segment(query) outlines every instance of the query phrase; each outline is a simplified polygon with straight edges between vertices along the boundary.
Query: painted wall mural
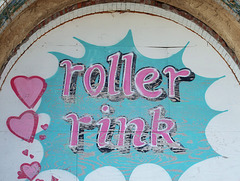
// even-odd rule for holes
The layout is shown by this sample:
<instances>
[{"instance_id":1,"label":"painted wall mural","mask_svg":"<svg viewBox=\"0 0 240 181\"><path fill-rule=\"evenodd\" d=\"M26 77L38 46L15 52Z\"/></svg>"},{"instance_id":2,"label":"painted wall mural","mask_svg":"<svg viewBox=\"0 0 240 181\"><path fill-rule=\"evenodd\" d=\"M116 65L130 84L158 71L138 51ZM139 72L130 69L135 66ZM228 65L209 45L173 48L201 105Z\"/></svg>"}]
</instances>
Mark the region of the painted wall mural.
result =
<instances>
[{"instance_id":1,"label":"painted wall mural","mask_svg":"<svg viewBox=\"0 0 240 181\"><path fill-rule=\"evenodd\" d=\"M123 181L148 180L179 181L226 178L236 180L240 178L237 171L240 167L239 156L238 128L240 123L235 117L239 108L238 82L220 55L207 42L191 31L169 20L148 15L126 13L122 14L112 13L110 14L99 14L83 17L67 23L51 31L43 36L30 47L27 51L12 58L17 63L12 67L6 68L9 73L2 85L2 89L0 93L1 119L1 143L3 147L0 152L2 161L1 166L3 180L58 181L81 181L110 180ZM209 172L218 174L209 176Z\"/></svg>"}]
</instances>

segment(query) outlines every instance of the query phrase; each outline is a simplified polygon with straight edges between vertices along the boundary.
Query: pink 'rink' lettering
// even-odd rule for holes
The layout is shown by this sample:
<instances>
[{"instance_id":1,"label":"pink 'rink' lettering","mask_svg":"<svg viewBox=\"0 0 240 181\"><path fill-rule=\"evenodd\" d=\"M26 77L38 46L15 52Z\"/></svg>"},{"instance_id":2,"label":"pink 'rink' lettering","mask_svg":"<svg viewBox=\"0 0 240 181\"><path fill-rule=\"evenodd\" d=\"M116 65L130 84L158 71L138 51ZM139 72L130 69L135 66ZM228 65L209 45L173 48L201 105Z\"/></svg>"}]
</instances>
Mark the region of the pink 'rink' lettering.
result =
<instances>
[{"instance_id":1,"label":"pink 'rink' lettering","mask_svg":"<svg viewBox=\"0 0 240 181\"><path fill-rule=\"evenodd\" d=\"M161 106L159 106L159 107L151 109L149 112L152 116L152 125L151 142L152 146L156 147L157 145L157 139L160 137L164 139L167 143L172 143L174 142L170 135L170 131L173 130L174 126L176 126L175 122L173 122L173 120L165 118L164 115L164 108Z\"/></svg>"},{"instance_id":2,"label":"pink 'rink' lettering","mask_svg":"<svg viewBox=\"0 0 240 181\"><path fill-rule=\"evenodd\" d=\"M135 118L128 121L127 117L122 116L115 118L110 118L109 115L113 112L104 112L106 105L101 105L101 112L106 115L102 118L95 122L90 115L86 115L79 118L76 113L68 113L64 118L67 122L71 123L71 135L69 147L71 148L74 153L84 153L84 130L91 130L98 127L98 132L96 138L96 144L98 148L101 152L106 153L110 152L116 149L121 153L125 154L130 152L131 144L138 152L146 152L152 150L155 152L162 152L164 146L169 147L174 153L178 153L185 152L186 149L179 143L174 141L172 134L176 133L177 129L175 121L170 118L164 117L165 112L164 107L160 105L154 108L149 110L149 114L150 114L152 118L151 129L146 121L142 118ZM115 146L112 141L113 135L116 129L117 124L119 129L117 135L116 135L118 139ZM150 140L150 145L147 141L148 137ZM114 109L109 106L109 109Z\"/></svg>"},{"instance_id":3,"label":"pink 'rink' lettering","mask_svg":"<svg viewBox=\"0 0 240 181\"><path fill-rule=\"evenodd\" d=\"M70 143L69 146L74 153L80 153L84 151L84 146L83 148L84 140L84 130L87 129L93 129L92 117L90 115L86 115L79 118L77 114L73 113L70 113L66 115L64 119L72 124L71 129Z\"/></svg>"},{"instance_id":4,"label":"pink 'rink' lettering","mask_svg":"<svg viewBox=\"0 0 240 181\"><path fill-rule=\"evenodd\" d=\"M126 129L127 124L126 126L127 120L127 118L125 117L118 117L116 120L117 124L118 122L120 127L119 129L119 133L117 145L118 147L122 147L124 146L125 138L125 134L124 136Z\"/></svg>"},{"instance_id":5,"label":"pink 'rink' lettering","mask_svg":"<svg viewBox=\"0 0 240 181\"><path fill-rule=\"evenodd\" d=\"M107 61L109 64L109 71L107 71L105 67L99 63L91 65L85 70L85 66L81 63L77 64L73 64L70 60L62 60L60 63L60 67L65 67L65 80L64 78L62 97L65 102L73 103L75 98L76 86L78 75L83 76L83 84L86 91L91 97L100 97L107 98L112 101L119 101L125 98L133 100L139 97L142 97L148 100L153 101L162 100L168 96L171 101L176 102L180 102L179 85L181 81L192 81L196 75L189 69L185 68L179 70L172 66L165 67L162 71L163 75L168 78L168 95L163 88L158 88L162 82L162 76L159 70L153 67L144 67L139 70L135 73L136 61L136 55L132 52L125 54L120 53L122 52L117 52L107 57ZM122 78L120 76L122 70ZM120 79L122 82L120 85Z\"/></svg>"},{"instance_id":6,"label":"pink 'rink' lettering","mask_svg":"<svg viewBox=\"0 0 240 181\"><path fill-rule=\"evenodd\" d=\"M132 134L132 136L128 135L128 137L133 139L133 143L132 143L134 147L138 150L138 148L142 148L147 145L147 143L144 138L144 133L146 133L146 129L145 129L147 124L145 120L141 118L137 118L130 120L127 124L127 129L126 129L128 133Z\"/></svg>"},{"instance_id":7,"label":"pink 'rink' lettering","mask_svg":"<svg viewBox=\"0 0 240 181\"><path fill-rule=\"evenodd\" d=\"M116 121L115 123L119 125L119 130L118 139L116 147L121 153L129 153L131 144L132 144L135 149L141 152L145 152L147 149L147 151L150 150L145 148L149 145L148 144L146 141L146 138L148 134L147 130L149 130L149 127L147 123L144 119L140 118L136 118L129 121L128 121L126 117L119 117L114 121Z\"/></svg>"},{"instance_id":8,"label":"pink 'rink' lettering","mask_svg":"<svg viewBox=\"0 0 240 181\"><path fill-rule=\"evenodd\" d=\"M111 119L107 117L104 117L97 122L97 126L99 126L99 130L97 136L96 143L97 141L97 146L101 152L109 152L113 150L113 144L109 141L111 141L114 129Z\"/></svg>"}]
</instances>

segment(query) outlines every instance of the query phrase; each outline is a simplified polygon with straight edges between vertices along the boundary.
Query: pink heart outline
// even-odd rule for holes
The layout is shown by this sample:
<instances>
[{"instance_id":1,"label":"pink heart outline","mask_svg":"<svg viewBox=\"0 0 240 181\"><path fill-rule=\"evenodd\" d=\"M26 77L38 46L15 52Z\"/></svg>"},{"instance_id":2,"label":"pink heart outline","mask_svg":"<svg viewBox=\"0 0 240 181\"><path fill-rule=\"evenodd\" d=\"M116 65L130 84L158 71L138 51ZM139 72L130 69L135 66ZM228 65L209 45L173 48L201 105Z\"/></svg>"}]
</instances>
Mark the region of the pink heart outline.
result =
<instances>
[{"instance_id":1,"label":"pink heart outline","mask_svg":"<svg viewBox=\"0 0 240 181\"><path fill-rule=\"evenodd\" d=\"M23 76L15 76L15 77L11 79L11 86L13 90L17 96L25 106L27 106L29 109L34 107L42 96L46 90L47 84L44 79L38 76L33 76L29 77Z\"/></svg>"},{"instance_id":2,"label":"pink heart outline","mask_svg":"<svg viewBox=\"0 0 240 181\"><path fill-rule=\"evenodd\" d=\"M31 181L38 175L41 169L41 167L40 163L35 161L35 162L30 163L32 164L24 163L20 166L20 171L21 169L22 173L24 173L27 178Z\"/></svg>"},{"instance_id":3,"label":"pink heart outline","mask_svg":"<svg viewBox=\"0 0 240 181\"><path fill-rule=\"evenodd\" d=\"M29 152L27 148L26 150L22 151L22 154L26 156L28 156L28 152Z\"/></svg>"},{"instance_id":4,"label":"pink heart outline","mask_svg":"<svg viewBox=\"0 0 240 181\"><path fill-rule=\"evenodd\" d=\"M33 159L34 157L34 155L30 154L30 158Z\"/></svg>"},{"instance_id":5,"label":"pink heart outline","mask_svg":"<svg viewBox=\"0 0 240 181\"><path fill-rule=\"evenodd\" d=\"M59 179L53 176L52 177L51 181L59 181Z\"/></svg>"},{"instance_id":6,"label":"pink heart outline","mask_svg":"<svg viewBox=\"0 0 240 181\"><path fill-rule=\"evenodd\" d=\"M46 139L46 135L39 135L39 139L42 140Z\"/></svg>"},{"instance_id":7,"label":"pink heart outline","mask_svg":"<svg viewBox=\"0 0 240 181\"><path fill-rule=\"evenodd\" d=\"M14 117L16 116L9 117L6 123L9 130L16 136L30 143L32 143L34 139L36 132L38 124L38 114L31 110L29 110L24 112L18 117Z\"/></svg>"},{"instance_id":8,"label":"pink heart outline","mask_svg":"<svg viewBox=\"0 0 240 181\"><path fill-rule=\"evenodd\" d=\"M48 126L48 124L43 124L45 125L41 125L41 127L43 130L47 130Z\"/></svg>"},{"instance_id":9,"label":"pink heart outline","mask_svg":"<svg viewBox=\"0 0 240 181\"><path fill-rule=\"evenodd\" d=\"M16 178L21 179L27 178L25 174L26 173L21 172L23 171L19 171L17 172L18 176L18 177Z\"/></svg>"}]
</instances>

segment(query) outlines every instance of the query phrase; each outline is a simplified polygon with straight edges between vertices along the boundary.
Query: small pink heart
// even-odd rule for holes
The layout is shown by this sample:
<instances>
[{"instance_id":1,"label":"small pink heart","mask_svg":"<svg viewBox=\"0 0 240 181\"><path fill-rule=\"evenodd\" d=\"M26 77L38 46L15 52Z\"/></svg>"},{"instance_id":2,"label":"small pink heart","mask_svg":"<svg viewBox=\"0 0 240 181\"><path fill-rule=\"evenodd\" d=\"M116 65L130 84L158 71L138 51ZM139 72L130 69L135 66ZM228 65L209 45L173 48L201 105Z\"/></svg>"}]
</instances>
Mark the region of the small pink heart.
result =
<instances>
[{"instance_id":1,"label":"small pink heart","mask_svg":"<svg viewBox=\"0 0 240 181\"><path fill-rule=\"evenodd\" d=\"M9 117L6 123L9 130L16 136L30 143L32 143L34 139L36 133L38 122L38 114L31 110L29 110L24 112L18 117Z\"/></svg>"},{"instance_id":2,"label":"small pink heart","mask_svg":"<svg viewBox=\"0 0 240 181\"><path fill-rule=\"evenodd\" d=\"M55 177L53 175L51 181L58 181L60 180Z\"/></svg>"},{"instance_id":3,"label":"small pink heart","mask_svg":"<svg viewBox=\"0 0 240 181\"><path fill-rule=\"evenodd\" d=\"M22 154L26 156L28 156L28 149L27 149L23 151L22 150Z\"/></svg>"},{"instance_id":4,"label":"small pink heart","mask_svg":"<svg viewBox=\"0 0 240 181\"><path fill-rule=\"evenodd\" d=\"M45 181L41 179L40 179L36 179L36 181Z\"/></svg>"},{"instance_id":5,"label":"small pink heart","mask_svg":"<svg viewBox=\"0 0 240 181\"><path fill-rule=\"evenodd\" d=\"M27 77L25 76L17 76L11 79L11 86L13 90L17 96L22 102L23 104L29 108L29 109L34 107L37 103L41 97L44 93L46 89L47 85L44 79L38 76Z\"/></svg>"},{"instance_id":6,"label":"small pink heart","mask_svg":"<svg viewBox=\"0 0 240 181\"><path fill-rule=\"evenodd\" d=\"M46 139L46 135L39 135L39 139L42 140Z\"/></svg>"},{"instance_id":7,"label":"small pink heart","mask_svg":"<svg viewBox=\"0 0 240 181\"><path fill-rule=\"evenodd\" d=\"M45 125L41 125L41 127L43 130L47 130L48 126L48 124L43 124Z\"/></svg>"},{"instance_id":8,"label":"small pink heart","mask_svg":"<svg viewBox=\"0 0 240 181\"><path fill-rule=\"evenodd\" d=\"M39 162L32 162L31 164L25 163L24 163L20 166L20 170L25 174L27 178L31 181L38 175L41 169L41 166Z\"/></svg>"},{"instance_id":9,"label":"small pink heart","mask_svg":"<svg viewBox=\"0 0 240 181\"><path fill-rule=\"evenodd\" d=\"M33 159L34 157L34 155L30 154L30 158Z\"/></svg>"},{"instance_id":10,"label":"small pink heart","mask_svg":"<svg viewBox=\"0 0 240 181\"><path fill-rule=\"evenodd\" d=\"M19 171L17 172L18 176L18 179L22 179L27 178L25 174L21 171Z\"/></svg>"}]
</instances>

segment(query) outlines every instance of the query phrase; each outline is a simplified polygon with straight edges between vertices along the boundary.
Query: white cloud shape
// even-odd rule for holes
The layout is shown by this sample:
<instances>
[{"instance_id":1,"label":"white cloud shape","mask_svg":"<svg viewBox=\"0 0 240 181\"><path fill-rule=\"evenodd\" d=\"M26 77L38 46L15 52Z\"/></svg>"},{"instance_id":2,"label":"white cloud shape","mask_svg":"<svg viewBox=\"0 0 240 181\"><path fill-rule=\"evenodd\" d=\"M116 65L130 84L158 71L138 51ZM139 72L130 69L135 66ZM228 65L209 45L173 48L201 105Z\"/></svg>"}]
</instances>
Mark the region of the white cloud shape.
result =
<instances>
[{"instance_id":1,"label":"white cloud shape","mask_svg":"<svg viewBox=\"0 0 240 181\"><path fill-rule=\"evenodd\" d=\"M108 181L106 180L112 181L110 180L119 181L125 181L125 178L121 172L121 170L120 172L117 168L110 166L104 166L106 167L102 167L97 169L93 171L85 177L84 181Z\"/></svg>"},{"instance_id":2,"label":"white cloud shape","mask_svg":"<svg viewBox=\"0 0 240 181\"><path fill-rule=\"evenodd\" d=\"M240 158L240 141L239 143L240 138L240 134L239 119L238 120L239 114L239 110L230 110L228 111L220 114L214 117L209 123L206 129L206 136L209 143L214 151L223 156L227 157L236 158L234 159Z\"/></svg>"},{"instance_id":3,"label":"white cloud shape","mask_svg":"<svg viewBox=\"0 0 240 181\"><path fill-rule=\"evenodd\" d=\"M39 121L36 133L38 133L44 130L43 129L41 126L45 125L46 123L49 127L50 121L50 116L48 114L44 113L40 113L39 115L38 113L39 119Z\"/></svg>"},{"instance_id":4,"label":"white cloud shape","mask_svg":"<svg viewBox=\"0 0 240 181\"><path fill-rule=\"evenodd\" d=\"M233 109L238 110L239 108L240 96L239 91L240 93L240 87L238 83L235 79L233 75L229 73L225 73L226 76L213 83L208 89L205 96L207 104L213 109L217 110L222 111Z\"/></svg>"},{"instance_id":5,"label":"white cloud shape","mask_svg":"<svg viewBox=\"0 0 240 181\"><path fill-rule=\"evenodd\" d=\"M129 181L144 181L148 180L153 181L171 181L171 177L170 176L165 169L160 166L156 165L157 164L145 163L147 164L142 164L138 166L133 170L131 175L130 176ZM97 169L93 171L85 177L84 181L113 181L111 180L118 181L126 181L124 176L121 172L121 171L114 167L110 166L106 166Z\"/></svg>"},{"instance_id":6,"label":"white cloud shape","mask_svg":"<svg viewBox=\"0 0 240 181\"><path fill-rule=\"evenodd\" d=\"M240 172L239 174L240 166L240 160L231 159L227 158L219 157L215 157L203 161L196 164L191 167L180 177L179 181L224 181L228 180L235 181L239 181L240 179Z\"/></svg>"},{"instance_id":7,"label":"white cloud shape","mask_svg":"<svg viewBox=\"0 0 240 181\"><path fill-rule=\"evenodd\" d=\"M170 181L172 180L170 176L166 170L160 166L155 164L147 163L146 164L142 164L136 167L133 171L130 177L129 181L147 181L145 180L154 181Z\"/></svg>"},{"instance_id":8,"label":"white cloud shape","mask_svg":"<svg viewBox=\"0 0 240 181\"><path fill-rule=\"evenodd\" d=\"M220 111L224 111L211 119L206 128L205 132L207 139L213 150L221 156L208 159L198 163L192 166L180 177L179 181L203 181L216 181L223 180L240 181L240 172L239 174L240 167L239 160L240 162L240 133L239 118L240 88L238 83L230 70L226 70L227 66L221 63L219 63L212 61L210 69L206 67L204 72L204 66L196 67L196 72L200 73L203 76L209 77L213 77L213 75L224 75L224 77L214 82L207 90L205 95L205 99L209 107L215 110ZM211 69L215 66L215 70ZM208 66L207 62L204 63ZM215 74L211 74L215 72Z\"/></svg>"},{"instance_id":9,"label":"white cloud shape","mask_svg":"<svg viewBox=\"0 0 240 181\"><path fill-rule=\"evenodd\" d=\"M34 180L35 181L38 179L41 180L48 181L52 181L52 177L54 177L60 181L79 181L79 180L76 176L69 172L64 170L57 169L53 169L51 170L47 170L39 173Z\"/></svg>"}]
</instances>

